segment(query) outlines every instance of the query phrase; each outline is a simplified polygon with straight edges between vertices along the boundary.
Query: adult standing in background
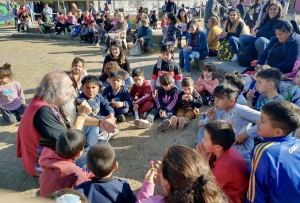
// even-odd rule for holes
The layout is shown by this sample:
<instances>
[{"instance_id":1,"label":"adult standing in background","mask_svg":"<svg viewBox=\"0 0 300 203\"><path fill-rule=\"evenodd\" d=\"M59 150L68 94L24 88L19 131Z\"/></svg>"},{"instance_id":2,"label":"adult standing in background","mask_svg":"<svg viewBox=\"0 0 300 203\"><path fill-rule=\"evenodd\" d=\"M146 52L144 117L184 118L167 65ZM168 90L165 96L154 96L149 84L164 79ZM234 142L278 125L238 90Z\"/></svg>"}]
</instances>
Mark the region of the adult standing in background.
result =
<instances>
[{"instance_id":1,"label":"adult standing in background","mask_svg":"<svg viewBox=\"0 0 300 203\"><path fill-rule=\"evenodd\" d=\"M78 9L75 3L72 3L71 6L70 12L71 11L73 16L77 17L77 11Z\"/></svg>"},{"instance_id":2,"label":"adult standing in background","mask_svg":"<svg viewBox=\"0 0 300 203\"><path fill-rule=\"evenodd\" d=\"M89 6L89 13L93 15L94 19L95 17L97 12L95 8L93 3L90 3Z\"/></svg>"},{"instance_id":3,"label":"adult standing in background","mask_svg":"<svg viewBox=\"0 0 300 203\"><path fill-rule=\"evenodd\" d=\"M166 13L166 9L167 1L165 1L165 3L162 7L162 11L163 15Z\"/></svg>"},{"instance_id":4,"label":"adult standing in background","mask_svg":"<svg viewBox=\"0 0 300 203\"><path fill-rule=\"evenodd\" d=\"M110 9L109 8L107 3L105 3L104 6L104 10L105 14L109 14Z\"/></svg>"},{"instance_id":5,"label":"adult standing in background","mask_svg":"<svg viewBox=\"0 0 300 203\"><path fill-rule=\"evenodd\" d=\"M208 21L210 17L214 16L219 18L219 10L218 1L216 0L208 0L205 7L205 15L204 20L205 24L204 22L206 32L206 36L207 36L210 30L207 25Z\"/></svg>"},{"instance_id":6,"label":"adult standing in background","mask_svg":"<svg viewBox=\"0 0 300 203\"><path fill-rule=\"evenodd\" d=\"M175 0L169 0L167 3L166 8L166 12L169 13L171 12L172 13L176 14L177 12L177 7L175 2L173 1Z\"/></svg>"},{"instance_id":7,"label":"adult standing in background","mask_svg":"<svg viewBox=\"0 0 300 203\"><path fill-rule=\"evenodd\" d=\"M220 17L219 19L221 23L221 26L224 24L221 22L223 22L228 19L228 13L229 9L227 3L227 1L225 0L218 0L219 10L220 14L219 18Z\"/></svg>"},{"instance_id":8,"label":"adult standing in background","mask_svg":"<svg viewBox=\"0 0 300 203\"><path fill-rule=\"evenodd\" d=\"M53 14L52 7L51 9L47 3L44 5L44 7L42 11L43 13L44 11L49 18L50 16L51 21L53 21Z\"/></svg>"},{"instance_id":9,"label":"adult standing in background","mask_svg":"<svg viewBox=\"0 0 300 203\"><path fill-rule=\"evenodd\" d=\"M237 4L237 8L239 11L241 19L244 20L246 15L246 11L247 13L246 8L244 5L245 1L246 0L240 0L238 6Z\"/></svg>"},{"instance_id":10,"label":"adult standing in background","mask_svg":"<svg viewBox=\"0 0 300 203\"><path fill-rule=\"evenodd\" d=\"M252 17L254 22L256 23L258 19L259 13L262 6L262 0L256 0L255 3L256 4L254 4L249 8L252 9L253 9L253 15Z\"/></svg>"}]
</instances>

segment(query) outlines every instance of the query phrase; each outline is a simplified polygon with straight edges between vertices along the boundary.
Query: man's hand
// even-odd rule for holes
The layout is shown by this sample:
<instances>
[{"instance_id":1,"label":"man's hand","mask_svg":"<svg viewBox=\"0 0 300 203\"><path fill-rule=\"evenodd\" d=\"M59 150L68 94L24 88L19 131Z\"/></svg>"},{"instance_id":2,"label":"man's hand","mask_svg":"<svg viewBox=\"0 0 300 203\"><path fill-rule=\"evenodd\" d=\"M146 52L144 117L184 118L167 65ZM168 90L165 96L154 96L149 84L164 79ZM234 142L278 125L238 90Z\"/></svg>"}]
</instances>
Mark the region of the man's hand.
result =
<instances>
[{"instance_id":1,"label":"man's hand","mask_svg":"<svg viewBox=\"0 0 300 203\"><path fill-rule=\"evenodd\" d=\"M144 41L144 38L142 37L137 40L141 41Z\"/></svg>"},{"instance_id":2,"label":"man's hand","mask_svg":"<svg viewBox=\"0 0 300 203\"><path fill-rule=\"evenodd\" d=\"M86 100L83 100L81 104L77 106L78 113L86 115L89 115L91 111L92 111L90 106L87 102Z\"/></svg>"},{"instance_id":3,"label":"man's hand","mask_svg":"<svg viewBox=\"0 0 300 203\"><path fill-rule=\"evenodd\" d=\"M188 50L192 50L192 47L190 46L185 46L185 49Z\"/></svg>"},{"instance_id":4,"label":"man's hand","mask_svg":"<svg viewBox=\"0 0 300 203\"><path fill-rule=\"evenodd\" d=\"M215 114L216 116L215 109L216 108L211 108L207 110L206 115L209 120L210 121L215 120Z\"/></svg>"},{"instance_id":5,"label":"man's hand","mask_svg":"<svg viewBox=\"0 0 300 203\"><path fill-rule=\"evenodd\" d=\"M105 130L110 133L116 132L117 130L117 129L114 117L110 115L106 117L100 121L100 125L99 127Z\"/></svg>"},{"instance_id":6,"label":"man's hand","mask_svg":"<svg viewBox=\"0 0 300 203\"><path fill-rule=\"evenodd\" d=\"M235 144L240 145L244 143L245 143L249 136L246 132L242 132L242 133L238 135L235 139Z\"/></svg>"}]
</instances>

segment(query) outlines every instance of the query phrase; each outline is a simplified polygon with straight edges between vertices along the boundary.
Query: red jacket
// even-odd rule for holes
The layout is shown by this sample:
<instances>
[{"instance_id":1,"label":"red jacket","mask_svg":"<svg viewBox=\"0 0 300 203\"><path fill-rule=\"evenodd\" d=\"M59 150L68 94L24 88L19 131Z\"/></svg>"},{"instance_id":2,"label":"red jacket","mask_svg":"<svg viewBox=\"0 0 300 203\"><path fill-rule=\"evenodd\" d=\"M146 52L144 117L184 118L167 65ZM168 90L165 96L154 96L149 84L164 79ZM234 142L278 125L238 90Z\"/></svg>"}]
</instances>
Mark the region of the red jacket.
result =
<instances>
[{"instance_id":1,"label":"red jacket","mask_svg":"<svg viewBox=\"0 0 300 203\"><path fill-rule=\"evenodd\" d=\"M134 84L131 89L130 92L130 97L133 104L141 104L147 101L152 101L152 89L150 83L146 80L145 79L143 83L139 88L138 86Z\"/></svg>"},{"instance_id":2,"label":"red jacket","mask_svg":"<svg viewBox=\"0 0 300 203\"><path fill-rule=\"evenodd\" d=\"M90 25L92 20L94 20L93 16L90 14L89 16L85 16L84 18L84 22L85 22L89 25Z\"/></svg>"},{"instance_id":3,"label":"red jacket","mask_svg":"<svg viewBox=\"0 0 300 203\"><path fill-rule=\"evenodd\" d=\"M74 160L70 159L65 159L59 156L57 153L50 149L45 147L43 150L39 160L40 165L43 170L39 179L40 189L40 196L44 197L60 189L65 188L73 188L78 185L89 180L93 175L85 172L79 167L75 165Z\"/></svg>"},{"instance_id":4,"label":"red jacket","mask_svg":"<svg viewBox=\"0 0 300 203\"><path fill-rule=\"evenodd\" d=\"M231 148L227 150L221 155L219 159L213 162L212 172L215 177L218 184L228 197L229 203L244 203L246 200L246 195L248 187L249 181L249 176L250 176L247 164L242 156L235 148L231 147Z\"/></svg>"},{"instance_id":5,"label":"red jacket","mask_svg":"<svg viewBox=\"0 0 300 203\"><path fill-rule=\"evenodd\" d=\"M30 175L35 176L35 165L37 154L37 150L39 142L41 135L35 128L33 122L34 117L37 111L43 106L49 106L47 103L34 97L29 105L26 109L22 117L22 119L19 126L17 134L17 158L22 158L23 165L25 169Z\"/></svg>"}]
</instances>

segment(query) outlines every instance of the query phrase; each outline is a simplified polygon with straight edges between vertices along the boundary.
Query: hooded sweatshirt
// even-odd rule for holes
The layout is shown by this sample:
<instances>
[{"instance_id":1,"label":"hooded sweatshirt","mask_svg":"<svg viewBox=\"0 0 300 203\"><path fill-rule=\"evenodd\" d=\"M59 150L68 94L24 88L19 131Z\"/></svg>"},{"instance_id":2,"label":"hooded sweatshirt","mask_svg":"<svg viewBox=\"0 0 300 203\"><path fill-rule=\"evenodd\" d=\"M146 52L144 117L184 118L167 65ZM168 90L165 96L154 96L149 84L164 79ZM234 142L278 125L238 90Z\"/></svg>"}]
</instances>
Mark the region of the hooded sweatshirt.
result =
<instances>
[{"instance_id":1,"label":"hooded sweatshirt","mask_svg":"<svg viewBox=\"0 0 300 203\"><path fill-rule=\"evenodd\" d=\"M40 196L44 197L60 189L65 188L73 188L78 185L92 178L92 174L89 174L85 172L79 167L75 165L74 160L70 159L65 159L61 157L54 151L48 148L44 148L40 157L39 163L43 171L39 179L40 189Z\"/></svg>"}]
</instances>

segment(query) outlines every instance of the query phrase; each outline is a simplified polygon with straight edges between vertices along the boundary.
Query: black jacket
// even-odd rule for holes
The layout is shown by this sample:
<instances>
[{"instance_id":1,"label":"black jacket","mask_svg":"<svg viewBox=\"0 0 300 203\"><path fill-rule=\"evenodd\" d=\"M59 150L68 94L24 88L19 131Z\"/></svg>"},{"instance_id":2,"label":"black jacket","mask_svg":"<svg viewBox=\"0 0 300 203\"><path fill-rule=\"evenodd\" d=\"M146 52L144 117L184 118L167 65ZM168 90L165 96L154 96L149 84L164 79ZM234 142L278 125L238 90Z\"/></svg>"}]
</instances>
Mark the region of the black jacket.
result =
<instances>
[{"instance_id":1,"label":"black jacket","mask_svg":"<svg viewBox=\"0 0 300 203\"><path fill-rule=\"evenodd\" d=\"M168 1L167 5L166 6L166 11L167 13L171 12L175 14L177 13L177 8L176 3Z\"/></svg>"},{"instance_id":2,"label":"black jacket","mask_svg":"<svg viewBox=\"0 0 300 203\"><path fill-rule=\"evenodd\" d=\"M202 99L199 93L195 90L194 89L193 95L192 93L193 99L192 101L184 100L183 101L182 97L185 93L183 91L179 94L177 104L178 108L189 109L200 108L203 104Z\"/></svg>"},{"instance_id":3,"label":"black jacket","mask_svg":"<svg viewBox=\"0 0 300 203\"><path fill-rule=\"evenodd\" d=\"M257 28L258 32L257 31L256 36L257 38L261 37L264 37L268 39L270 39L270 38L275 36L275 25L280 22L282 21L278 19L271 19L264 24L262 24Z\"/></svg>"}]
</instances>

